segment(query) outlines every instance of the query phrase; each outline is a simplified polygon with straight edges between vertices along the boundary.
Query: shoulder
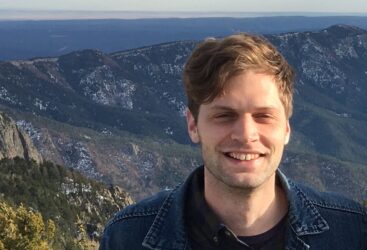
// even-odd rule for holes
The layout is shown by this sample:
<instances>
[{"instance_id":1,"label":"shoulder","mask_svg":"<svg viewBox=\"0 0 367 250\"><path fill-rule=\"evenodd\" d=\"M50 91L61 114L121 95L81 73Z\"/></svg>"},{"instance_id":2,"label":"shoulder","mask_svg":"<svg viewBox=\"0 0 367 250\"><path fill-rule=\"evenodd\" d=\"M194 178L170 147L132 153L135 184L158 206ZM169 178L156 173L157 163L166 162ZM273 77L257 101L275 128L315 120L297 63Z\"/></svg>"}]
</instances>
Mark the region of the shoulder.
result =
<instances>
[{"instance_id":1,"label":"shoulder","mask_svg":"<svg viewBox=\"0 0 367 250\"><path fill-rule=\"evenodd\" d=\"M332 192L320 192L308 186L300 184L291 183L291 184L299 195L304 195L307 200L315 206L323 210L338 211L343 212L349 214L354 214L367 217L367 212L366 208L359 203L340 194Z\"/></svg>"},{"instance_id":2,"label":"shoulder","mask_svg":"<svg viewBox=\"0 0 367 250\"><path fill-rule=\"evenodd\" d=\"M290 188L298 201L298 216L302 216L304 221L309 222L303 230L308 232L308 236L304 235L304 239L312 246L322 246L319 244L328 244L326 249L366 249L367 245L367 209L357 202L338 194L330 192L320 192L307 186L289 181ZM343 241L333 241L333 239L343 239ZM300 227L305 226L302 224Z\"/></svg>"},{"instance_id":3,"label":"shoulder","mask_svg":"<svg viewBox=\"0 0 367 250\"><path fill-rule=\"evenodd\" d=\"M153 196L145 199L135 204L129 206L116 213L112 219L106 225L101 242L100 249L126 249L140 249L143 241L160 209L162 205L169 195L170 191L163 191Z\"/></svg>"},{"instance_id":4,"label":"shoulder","mask_svg":"<svg viewBox=\"0 0 367 250\"><path fill-rule=\"evenodd\" d=\"M121 210L114 215L114 216L107 225L107 227L108 227L123 220L131 218L144 217L155 216L158 212L163 203L170 193L170 191L162 191L150 197L144 199L132 205L130 205Z\"/></svg>"},{"instance_id":5,"label":"shoulder","mask_svg":"<svg viewBox=\"0 0 367 250\"><path fill-rule=\"evenodd\" d=\"M304 185L291 183L295 191L297 196L301 197L302 202L302 206L307 208L313 216L318 215L321 217L315 216L327 222L328 232L323 235L328 235L331 237L337 235L349 240L351 245L353 241L357 246L360 239L364 239L363 244L367 246L367 209L359 203L336 193L330 192L319 192L314 189Z\"/></svg>"},{"instance_id":6,"label":"shoulder","mask_svg":"<svg viewBox=\"0 0 367 250\"><path fill-rule=\"evenodd\" d=\"M106 228L113 226L115 224L122 222L122 221L134 218L141 218L153 216L156 216L161 206L170 193L169 191L162 191L150 197L144 199L132 205L130 205L121 210L115 214L113 218L110 220L106 226Z\"/></svg>"}]
</instances>

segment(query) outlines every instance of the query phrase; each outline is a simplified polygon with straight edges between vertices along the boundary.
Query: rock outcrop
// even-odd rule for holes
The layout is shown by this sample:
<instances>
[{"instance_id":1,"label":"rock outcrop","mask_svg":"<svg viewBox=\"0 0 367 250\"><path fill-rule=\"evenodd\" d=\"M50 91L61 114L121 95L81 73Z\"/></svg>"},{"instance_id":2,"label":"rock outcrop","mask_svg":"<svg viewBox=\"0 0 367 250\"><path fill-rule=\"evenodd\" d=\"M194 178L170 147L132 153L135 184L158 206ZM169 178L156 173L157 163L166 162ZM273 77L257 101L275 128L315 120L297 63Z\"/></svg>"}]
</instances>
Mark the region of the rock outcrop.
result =
<instances>
[{"instance_id":1,"label":"rock outcrop","mask_svg":"<svg viewBox=\"0 0 367 250\"><path fill-rule=\"evenodd\" d=\"M27 134L18 128L15 122L3 112L0 112L0 159L7 158L13 158L18 156L27 160L31 160L32 159L39 163L42 161L42 157L33 144L31 140Z\"/></svg>"}]
</instances>

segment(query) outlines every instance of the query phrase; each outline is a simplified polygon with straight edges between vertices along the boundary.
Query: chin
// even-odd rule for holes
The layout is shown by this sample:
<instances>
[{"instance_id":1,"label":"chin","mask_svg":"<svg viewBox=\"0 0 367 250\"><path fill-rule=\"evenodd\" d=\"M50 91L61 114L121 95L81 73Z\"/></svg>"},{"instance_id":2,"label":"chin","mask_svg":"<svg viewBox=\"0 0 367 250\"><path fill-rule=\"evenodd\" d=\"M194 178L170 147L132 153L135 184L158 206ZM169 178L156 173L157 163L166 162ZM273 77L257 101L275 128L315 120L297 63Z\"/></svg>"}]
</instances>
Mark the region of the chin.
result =
<instances>
[{"instance_id":1,"label":"chin","mask_svg":"<svg viewBox=\"0 0 367 250\"><path fill-rule=\"evenodd\" d=\"M261 175L253 173L243 173L233 176L225 175L228 177L226 178L221 178L223 183L229 187L237 189L251 190L256 189L262 186L263 186L270 181L272 176L274 176L274 174L267 175L263 174Z\"/></svg>"}]
</instances>

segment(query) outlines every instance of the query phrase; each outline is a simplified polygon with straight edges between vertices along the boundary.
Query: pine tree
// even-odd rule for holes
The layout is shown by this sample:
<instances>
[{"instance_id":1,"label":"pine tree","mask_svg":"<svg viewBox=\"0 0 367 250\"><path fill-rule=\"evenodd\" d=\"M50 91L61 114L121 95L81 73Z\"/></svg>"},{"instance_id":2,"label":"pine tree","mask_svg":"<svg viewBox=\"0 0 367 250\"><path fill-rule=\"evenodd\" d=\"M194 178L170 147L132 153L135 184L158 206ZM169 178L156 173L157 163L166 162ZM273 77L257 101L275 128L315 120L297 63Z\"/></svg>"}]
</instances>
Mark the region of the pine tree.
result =
<instances>
[{"instance_id":1,"label":"pine tree","mask_svg":"<svg viewBox=\"0 0 367 250\"><path fill-rule=\"evenodd\" d=\"M16 208L12 207L5 202L0 202L0 249L23 250L45 250L52 249L51 247L55 234L56 228L54 222L49 219L45 225L42 216L39 212L36 212L29 208L27 208L22 204Z\"/></svg>"}]
</instances>

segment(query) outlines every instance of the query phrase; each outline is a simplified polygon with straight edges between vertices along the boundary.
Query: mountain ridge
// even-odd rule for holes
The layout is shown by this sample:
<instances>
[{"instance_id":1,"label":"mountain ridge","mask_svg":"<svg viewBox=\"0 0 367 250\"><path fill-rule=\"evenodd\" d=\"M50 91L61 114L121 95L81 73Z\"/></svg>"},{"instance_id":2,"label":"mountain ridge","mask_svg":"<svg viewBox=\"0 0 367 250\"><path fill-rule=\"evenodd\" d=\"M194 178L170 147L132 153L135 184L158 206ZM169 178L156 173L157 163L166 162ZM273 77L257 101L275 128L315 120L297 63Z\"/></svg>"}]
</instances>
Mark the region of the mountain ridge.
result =
<instances>
[{"instance_id":1,"label":"mountain ridge","mask_svg":"<svg viewBox=\"0 0 367 250\"><path fill-rule=\"evenodd\" d=\"M179 41L145 47L141 49L114 52L109 54L94 50L76 51L57 58L37 59L30 61L16 61L0 63L0 104L3 109L9 110L17 121L31 122L36 130L47 131L43 140L52 142L55 147L45 149L45 144L38 144L51 161L53 156L57 163L78 169L81 163L86 163L84 172L92 177L121 185L139 198L162 189L174 187L193 168L201 162L199 153L194 153L187 135L183 113L186 107L181 76L184 62L198 41ZM316 32L299 32L276 35L266 35L283 53L297 71L297 80L295 96L295 111L291 123L293 130L290 144L286 149L291 157L306 160L305 156L311 154L324 155L320 158L313 158L312 167L333 162L350 176L361 168L352 166L365 166L367 137L363 132L367 124L364 97L367 91L365 84L367 77L360 69L367 69L367 37L366 32L349 26L335 26ZM354 190L365 190L367 184L362 181L344 192L358 200L364 199L364 194L357 194ZM86 138L61 129L67 123L75 132L90 129ZM316 177L326 188L332 184L333 179L323 179L319 173ZM46 128L48 122L40 117L58 121L57 126ZM340 36L339 40L329 39L335 35Z\"/></svg>"}]
</instances>

